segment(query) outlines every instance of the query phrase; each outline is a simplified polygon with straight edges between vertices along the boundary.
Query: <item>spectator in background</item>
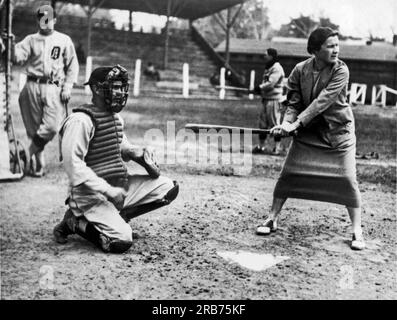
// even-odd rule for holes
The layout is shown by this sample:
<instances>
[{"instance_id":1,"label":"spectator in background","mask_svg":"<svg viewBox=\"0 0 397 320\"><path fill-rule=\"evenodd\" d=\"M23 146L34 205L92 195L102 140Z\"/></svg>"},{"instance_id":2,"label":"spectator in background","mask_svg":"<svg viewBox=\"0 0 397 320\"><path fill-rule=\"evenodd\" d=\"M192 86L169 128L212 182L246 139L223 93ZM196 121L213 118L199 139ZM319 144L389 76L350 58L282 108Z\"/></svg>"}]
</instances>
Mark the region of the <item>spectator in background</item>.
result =
<instances>
[{"instance_id":1,"label":"spectator in background","mask_svg":"<svg viewBox=\"0 0 397 320\"><path fill-rule=\"evenodd\" d=\"M220 70L214 72L210 78L210 83L215 86L219 86L220 84ZM226 68L225 73L225 81L226 85L233 85L232 80L232 74L230 70Z\"/></svg>"},{"instance_id":2,"label":"spectator in background","mask_svg":"<svg viewBox=\"0 0 397 320\"><path fill-rule=\"evenodd\" d=\"M144 70L144 75L156 81L160 81L160 74L159 72L155 67L152 62L148 62L148 63L145 69Z\"/></svg>"},{"instance_id":3,"label":"spectator in background","mask_svg":"<svg viewBox=\"0 0 397 320\"><path fill-rule=\"evenodd\" d=\"M259 128L264 129L270 129L281 123L283 106L282 104L283 80L285 75L282 67L278 61L278 54L276 49L270 48L266 50L264 56L265 64L265 70L263 76L263 80L259 87L262 97L262 106L259 117ZM264 134L259 134L259 144L253 149L253 153L265 153L265 141L268 135ZM281 153L281 137L275 137L275 147L272 153L277 155Z\"/></svg>"},{"instance_id":4,"label":"spectator in background","mask_svg":"<svg viewBox=\"0 0 397 320\"><path fill-rule=\"evenodd\" d=\"M245 78L244 76L239 74L240 75L233 74L230 68L226 66L225 67L225 84L228 86L232 86L241 87L244 82L245 84ZM220 84L220 71L221 69L217 70L219 71L214 72L211 76L209 80L212 85L215 86L219 86Z\"/></svg>"}]
</instances>

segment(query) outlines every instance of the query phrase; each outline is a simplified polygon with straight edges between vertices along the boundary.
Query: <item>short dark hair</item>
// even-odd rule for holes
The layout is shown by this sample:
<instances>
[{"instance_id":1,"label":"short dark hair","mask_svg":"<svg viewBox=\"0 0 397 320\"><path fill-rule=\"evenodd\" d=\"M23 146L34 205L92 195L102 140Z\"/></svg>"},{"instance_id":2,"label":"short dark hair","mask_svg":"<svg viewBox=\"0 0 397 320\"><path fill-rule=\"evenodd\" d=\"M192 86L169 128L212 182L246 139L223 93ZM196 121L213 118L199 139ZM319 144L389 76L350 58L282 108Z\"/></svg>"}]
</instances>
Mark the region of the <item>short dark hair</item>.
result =
<instances>
[{"instance_id":1,"label":"short dark hair","mask_svg":"<svg viewBox=\"0 0 397 320\"><path fill-rule=\"evenodd\" d=\"M272 48L268 48L267 50L267 54L273 57L273 60L276 61L278 60L278 53L276 49Z\"/></svg>"},{"instance_id":2,"label":"short dark hair","mask_svg":"<svg viewBox=\"0 0 397 320\"><path fill-rule=\"evenodd\" d=\"M317 51L321 49L322 44L330 37L334 36L338 36L339 34L338 32L328 27L319 27L312 32L309 37L307 46L307 50L309 54L312 54Z\"/></svg>"}]
</instances>

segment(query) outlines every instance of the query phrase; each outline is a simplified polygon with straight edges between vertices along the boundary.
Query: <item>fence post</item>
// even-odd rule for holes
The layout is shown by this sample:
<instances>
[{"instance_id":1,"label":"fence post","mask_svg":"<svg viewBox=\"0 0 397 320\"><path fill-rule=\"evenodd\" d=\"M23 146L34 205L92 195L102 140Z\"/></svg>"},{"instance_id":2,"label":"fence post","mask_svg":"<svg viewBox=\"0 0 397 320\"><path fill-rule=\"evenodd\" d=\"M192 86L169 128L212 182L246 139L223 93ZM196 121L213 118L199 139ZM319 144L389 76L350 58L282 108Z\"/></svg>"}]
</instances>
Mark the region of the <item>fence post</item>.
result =
<instances>
[{"instance_id":1,"label":"fence post","mask_svg":"<svg viewBox=\"0 0 397 320\"><path fill-rule=\"evenodd\" d=\"M183 96L184 98L188 98L189 96L189 67L188 63L184 63L183 66Z\"/></svg>"},{"instance_id":2,"label":"fence post","mask_svg":"<svg viewBox=\"0 0 397 320\"><path fill-rule=\"evenodd\" d=\"M360 102L361 104L365 104L366 92L367 86L366 84L352 83L351 86L349 100L350 103L357 103L357 101L361 96Z\"/></svg>"},{"instance_id":3,"label":"fence post","mask_svg":"<svg viewBox=\"0 0 397 320\"><path fill-rule=\"evenodd\" d=\"M366 95L367 85L365 84L361 84L359 90L358 95L361 94L361 99L360 103L364 105L365 103Z\"/></svg>"},{"instance_id":4,"label":"fence post","mask_svg":"<svg viewBox=\"0 0 397 320\"><path fill-rule=\"evenodd\" d=\"M140 85L141 67L141 59L137 59L135 65L134 79L133 96L137 97L138 95L139 97L140 89Z\"/></svg>"},{"instance_id":5,"label":"fence post","mask_svg":"<svg viewBox=\"0 0 397 320\"><path fill-rule=\"evenodd\" d=\"M223 66L220 71L220 85L219 98L222 100L226 99L225 98L225 69Z\"/></svg>"},{"instance_id":6,"label":"fence post","mask_svg":"<svg viewBox=\"0 0 397 320\"><path fill-rule=\"evenodd\" d=\"M91 56L87 56L86 61L85 78L85 82L88 82L92 71L92 58ZM88 86L89 85L85 86L85 92L88 96L91 92L90 87Z\"/></svg>"},{"instance_id":7,"label":"fence post","mask_svg":"<svg viewBox=\"0 0 397 320\"><path fill-rule=\"evenodd\" d=\"M371 104L372 105L376 105L377 95L377 86L375 85L373 85L372 89Z\"/></svg>"},{"instance_id":8,"label":"fence post","mask_svg":"<svg viewBox=\"0 0 397 320\"><path fill-rule=\"evenodd\" d=\"M374 105L380 105L381 107L385 107L386 105L386 95L387 89L386 85L374 85L372 89L372 95L371 104ZM380 97L380 102L379 100Z\"/></svg>"},{"instance_id":9,"label":"fence post","mask_svg":"<svg viewBox=\"0 0 397 320\"><path fill-rule=\"evenodd\" d=\"M251 70L250 77L250 81L249 90L254 90L255 82L255 70ZM254 94L250 93L249 95L249 99L252 100L254 99Z\"/></svg>"},{"instance_id":10,"label":"fence post","mask_svg":"<svg viewBox=\"0 0 397 320\"><path fill-rule=\"evenodd\" d=\"M383 85L384 89L384 103L386 107L386 93L390 93L397 96L397 90L390 88L385 85ZM396 103L396 108L397 106L397 101Z\"/></svg>"},{"instance_id":11,"label":"fence post","mask_svg":"<svg viewBox=\"0 0 397 320\"><path fill-rule=\"evenodd\" d=\"M357 93L357 84L355 83L351 83L350 91L349 102L351 103L355 103L357 98L356 99Z\"/></svg>"},{"instance_id":12,"label":"fence post","mask_svg":"<svg viewBox=\"0 0 397 320\"><path fill-rule=\"evenodd\" d=\"M380 85L381 95L381 105L382 107L386 107L386 85Z\"/></svg>"}]
</instances>

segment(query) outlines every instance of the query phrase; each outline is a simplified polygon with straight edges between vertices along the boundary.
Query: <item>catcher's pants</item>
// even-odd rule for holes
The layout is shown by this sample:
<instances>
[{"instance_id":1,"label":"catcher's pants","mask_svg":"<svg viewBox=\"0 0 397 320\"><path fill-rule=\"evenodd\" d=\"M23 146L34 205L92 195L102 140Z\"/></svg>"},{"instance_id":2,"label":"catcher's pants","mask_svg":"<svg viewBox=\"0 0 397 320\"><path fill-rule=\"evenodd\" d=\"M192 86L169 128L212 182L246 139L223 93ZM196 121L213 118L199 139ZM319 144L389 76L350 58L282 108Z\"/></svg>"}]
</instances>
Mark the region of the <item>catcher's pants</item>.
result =
<instances>
[{"instance_id":1,"label":"catcher's pants","mask_svg":"<svg viewBox=\"0 0 397 320\"><path fill-rule=\"evenodd\" d=\"M69 206L73 213L76 217L83 216L94 225L97 230L111 239L115 239L119 240L132 242L132 231L130 225L123 220L119 214L119 212L112 203L108 201L106 197L102 194L91 190L83 184L71 189L69 199ZM172 180L166 177L162 176L156 179L152 179L147 175L130 175L128 178L128 188L127 195L124 202L124 207L136 206L152 202L157 200L161 200L174 185Z\"/></svg>"},{"instance_id":2,"label":"catcher's pants","mask_svg":"<svg viewBox=\"0 0 397 320\"><path fill-rule=\"evenodd\" d=\"M35 134L47 141L51 141L56 134L61 123L65 115L65 111L60 96L61 88L53 84L38 83L28 80L26 83L19 96L19 103L22 117L27 134L28 137L32 139Z\"/></svg>"}]
</instances>

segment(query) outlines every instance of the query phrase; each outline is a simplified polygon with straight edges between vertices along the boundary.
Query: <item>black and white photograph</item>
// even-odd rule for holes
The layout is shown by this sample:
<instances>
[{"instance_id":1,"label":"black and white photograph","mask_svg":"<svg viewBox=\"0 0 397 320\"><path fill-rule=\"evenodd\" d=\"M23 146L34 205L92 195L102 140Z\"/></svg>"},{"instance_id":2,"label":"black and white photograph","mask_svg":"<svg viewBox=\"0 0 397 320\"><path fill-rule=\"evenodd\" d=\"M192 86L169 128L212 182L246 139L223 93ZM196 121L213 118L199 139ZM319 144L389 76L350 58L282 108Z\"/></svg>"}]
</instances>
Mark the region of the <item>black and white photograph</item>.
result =
<instances>
[{"instance_id":1,"label":"black and white photograph","mask_svg":"<svg viewBox=\"0 0 397 320\"><path fill-rule=\"evenodd\" d=\"M218 316L251 318L249 301L281 300L397 300L397 215L396 211L397 135L397 0L0 0L0 264L1 300L95 300L152 301L145 308L142 319L181 318Z\"/></svg>"}]
</instances>

